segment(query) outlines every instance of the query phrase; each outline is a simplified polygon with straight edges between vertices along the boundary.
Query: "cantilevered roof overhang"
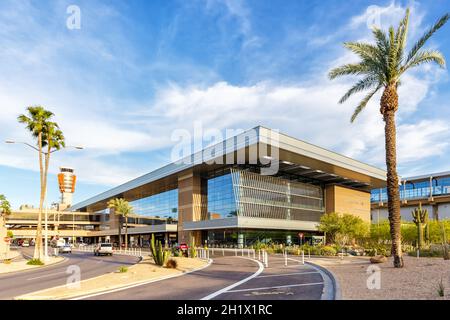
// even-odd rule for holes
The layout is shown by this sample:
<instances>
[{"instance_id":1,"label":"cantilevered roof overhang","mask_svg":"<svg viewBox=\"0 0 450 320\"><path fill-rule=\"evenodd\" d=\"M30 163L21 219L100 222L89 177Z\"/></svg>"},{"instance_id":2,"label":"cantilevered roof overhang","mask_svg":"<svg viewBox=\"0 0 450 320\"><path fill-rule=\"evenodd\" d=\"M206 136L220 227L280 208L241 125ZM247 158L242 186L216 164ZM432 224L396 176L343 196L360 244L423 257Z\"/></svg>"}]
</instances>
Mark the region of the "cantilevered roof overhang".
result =
<instances>
[{"instance_id":1,"label":"cantilevered roof overhang","mask_svg":"<svg viewBox=\"0 0 450 320\"><path fill-rule=\"evenodd\" d=\"M338 184L367 191L374 188L380 188L386 186L386 171L314 145L264 127L260 126L243 132L220 143L213 145L180 160L167 165L74 205L68 209L72 211L81 210L95 211L105 207L108 200L115 197L125 197L128 201L160 192L169 186L176 187L178 176L184 172L192 170L201 174L213 169L235 166L250 166L267 167L271 165L257 159L256 163L250 161L253 150L267 150L266 161L276 164L277 170L275 174L279 176L288 176L299 181L325 185L330 184ZM245 162L240 164L237 160L239 155L245 154ZM233 159L231 165L229 159Z\"/></svg>"}]
</instances>

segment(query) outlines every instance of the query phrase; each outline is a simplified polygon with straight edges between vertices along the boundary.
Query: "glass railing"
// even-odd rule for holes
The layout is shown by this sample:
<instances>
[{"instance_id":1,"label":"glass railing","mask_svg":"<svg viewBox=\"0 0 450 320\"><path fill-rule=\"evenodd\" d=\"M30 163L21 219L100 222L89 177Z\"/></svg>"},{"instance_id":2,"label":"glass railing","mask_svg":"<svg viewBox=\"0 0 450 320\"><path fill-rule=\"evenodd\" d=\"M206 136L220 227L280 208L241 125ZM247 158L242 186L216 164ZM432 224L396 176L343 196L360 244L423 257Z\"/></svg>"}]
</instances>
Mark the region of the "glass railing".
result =
<instances>
[{"instance_id":1,"label":"glass railing","mask_svg":"<svg viewBox=\"0 0 450 320\"><path fill-rule=\"evenodd\" d=\"M400 199L403 200L426 199L430 196L430 187L416 188L403 190L400 186ZM450 185L445 185L433 186L431 192L432 190L432 196L450 195ZM387 201L387 194L385 189L383 189L380 196L380 190L373 190L371 194L371 202L376 203L380 201L385 202Z\"/></svg>"}]
</instances>

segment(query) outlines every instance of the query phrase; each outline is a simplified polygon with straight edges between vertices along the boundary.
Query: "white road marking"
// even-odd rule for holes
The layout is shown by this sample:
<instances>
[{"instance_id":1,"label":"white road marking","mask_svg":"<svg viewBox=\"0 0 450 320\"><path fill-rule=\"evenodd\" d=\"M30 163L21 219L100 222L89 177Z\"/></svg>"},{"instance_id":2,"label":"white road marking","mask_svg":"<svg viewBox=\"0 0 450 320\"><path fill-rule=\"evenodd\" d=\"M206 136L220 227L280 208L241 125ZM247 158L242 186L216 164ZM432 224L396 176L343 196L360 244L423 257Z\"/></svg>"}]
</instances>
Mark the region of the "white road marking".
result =
<instances>
[{"instance_id":1,"label":"white road marking","mask_svg":"<svg viewBox=\"0 0 450 320\"><path fill-rule=\"evenodd\" d=\"M241 258L251 260L257 262L259 266L259 269L253 274L248 277L237 282L233 284L215 292L199 300L210 300L215 297L221 294L228 292L230 292L229 290L238 286L256 277L263 272L264 268L263 264L260 261L244 257L238 257Z\"/></svg>"},{"instance_id":2,"label":"white road marking","mask_svg":"<svg viewBox=\"0 0 450 320\"><path fill-rule=\"evenodd\" d=\"M258 276L257 278L275 277L285 276L294 275L308 274L312 274L321 273L317 271L312 271L310 272L302 272L292 273L278 274L266 275Z\"/></svg>"},{"instance_id":3,"label":"white road marking","mask_svg":"<svg viewBox=\"0 0 450 320\"><path fill-rule=\"evenodd\" d=\"M249 291L264 290L282 288L294 287L305 286L322 285L325 283L321 282L316 282L318 283L312 283L296 284L290 285L276 286L266 287L254 288L246 289L232 290L228 291L228 293L241 292Z\"/></svg>"},{"instance_id":4,"label":"white road marking","mask_svg":"<svg viewBox=\"0 0 450 320\"><path fill-rule=\"evenodd\" d=\"M58 272L45 275L31 278L27 279L28 280L32 280L48 277L53 276L58 274L67 273L64 271L60 272Z\"/></svg>"}]
</instances>

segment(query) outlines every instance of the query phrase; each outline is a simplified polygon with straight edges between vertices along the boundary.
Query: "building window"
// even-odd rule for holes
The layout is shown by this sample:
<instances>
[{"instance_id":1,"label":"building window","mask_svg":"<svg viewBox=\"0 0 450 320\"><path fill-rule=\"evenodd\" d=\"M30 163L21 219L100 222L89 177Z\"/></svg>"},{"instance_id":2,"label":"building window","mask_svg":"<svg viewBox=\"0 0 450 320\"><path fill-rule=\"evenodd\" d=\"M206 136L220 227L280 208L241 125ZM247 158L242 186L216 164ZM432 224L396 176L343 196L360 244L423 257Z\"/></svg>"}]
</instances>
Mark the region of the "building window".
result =
<instances>
[{"instance_id":1,"label":"building window","mask_svg":"<svg viewBox=\"0 0 450 320\"><path fill-rule=\"evenodd\" d=\"M162 218L167 218L178 219L178 189L174 189L164 192L140 199L130 202L133 207L135 214L141 216L148 216Z\"/></svg>"}]
</instances>

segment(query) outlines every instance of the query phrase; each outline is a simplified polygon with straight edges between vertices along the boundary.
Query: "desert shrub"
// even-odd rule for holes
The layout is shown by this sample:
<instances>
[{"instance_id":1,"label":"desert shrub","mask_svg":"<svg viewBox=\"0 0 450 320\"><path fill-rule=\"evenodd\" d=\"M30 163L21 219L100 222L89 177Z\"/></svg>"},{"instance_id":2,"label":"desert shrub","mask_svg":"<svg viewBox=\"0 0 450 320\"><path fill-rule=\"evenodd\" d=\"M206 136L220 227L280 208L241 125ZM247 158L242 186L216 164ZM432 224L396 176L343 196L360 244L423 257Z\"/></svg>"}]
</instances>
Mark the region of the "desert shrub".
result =
<instances>
[{"instance_id":1,"label":"desert shrub","mask_svg":"<svg viewBox=\"0 0 450 320\"><path fill-rule=\"evenodd\" d=\"M427 249L423 249L419 251L420 258L421 257L443 257L444 255L444 251L442 247L443 246L433 245ZM416 256L417 255L417 251L416 249L412 249L412 250L407 251L408 255L412 256Z\"/></svg>"},{"instance_id":2,"label":"desert shrub","mask_svg":"<svg viewBox=\"0 0 450 320\"><path fill-rule=\"evenodd\" d=\"M178 264L176 260L174 259L169 259L166 263L166 267L169 268L173 268L173 269L177 268Z\"/></svg>"},{"instance_id":3,"label":"desert shrub","mask_svg":"<svg viewBox=\"0 0 450 320\"><path fill-rule=\"evenodd\" d=\"M196 258L197 256L197 251L195 247L194 242L191 242L191 244L189 248L189 257L192 258Z\"/></svg>"},{"instance_id":4,"label":"desert shrub","mask_svg":"<svg viewBox=\"0 0 450 320\"><path fill-rule=\"evenodd\" d=\"M277 246L271 250L275 253L283 253L284 251L284 249L278 246Z\"/></svg>"},{"instance_id":5,"label":"desert shrub","mask_svg":"<svg viewBox=\"0 0 450 320\"><path fill-rule=\"evenodd\" d=\"M44 265L44 263L39 259L32 259L28 261L27 264L28 265Z\"/></svg>"},{"instance_id":6,"label":"desert shrub","mask_svg":"<svg viewBox=\"0 0 450 320\"><path fill-rule=\"evenodd\" d=\"M175 248L173 248L172 251L173 256L176 257L182 257L183 255L183 254L182 250L179 250Z\"/></svg>"},{"instance_id":7,"label":"desert shrub","mask_svg":"<svg viewBox=\"0 0 450 320\"><path fill-rule=\"evenodd\" d=\"M309 249L311 249L311 255L321 255L321 252L322 246L313 246Z\"/></svg>"},{"instance_id":8,"label":"desert shrub","mask_svg":"<svg viewBox=\"0 0 450 320\"><path fill-rule=\"evenodd\" d=\"M366 255L372 256L379 255L390 256L390 245L388 244L376 243L372 243L372 244L365 246L364 251Z\"/></svg>"},{"instance_id":9,"label":"desert shrub","mask_svg":"<svg viewBox=\"0 0 450 320\"><path fill-rule=\"evenodd\" d=\"M126 273L128 271L128 267L122 266L118 269L119 273Z\"/></svg>"},{"instance_id":10,"label":"desert shrub","mask_svg":"<svg viewBox=\"0 0 450 320\"><path fill-rule=\"evenodd\" d=\"M332 246L323 246L320 251L320 255L327 256L335 256L337 253L336 249Z\"/></svg>"}]
</instances>

